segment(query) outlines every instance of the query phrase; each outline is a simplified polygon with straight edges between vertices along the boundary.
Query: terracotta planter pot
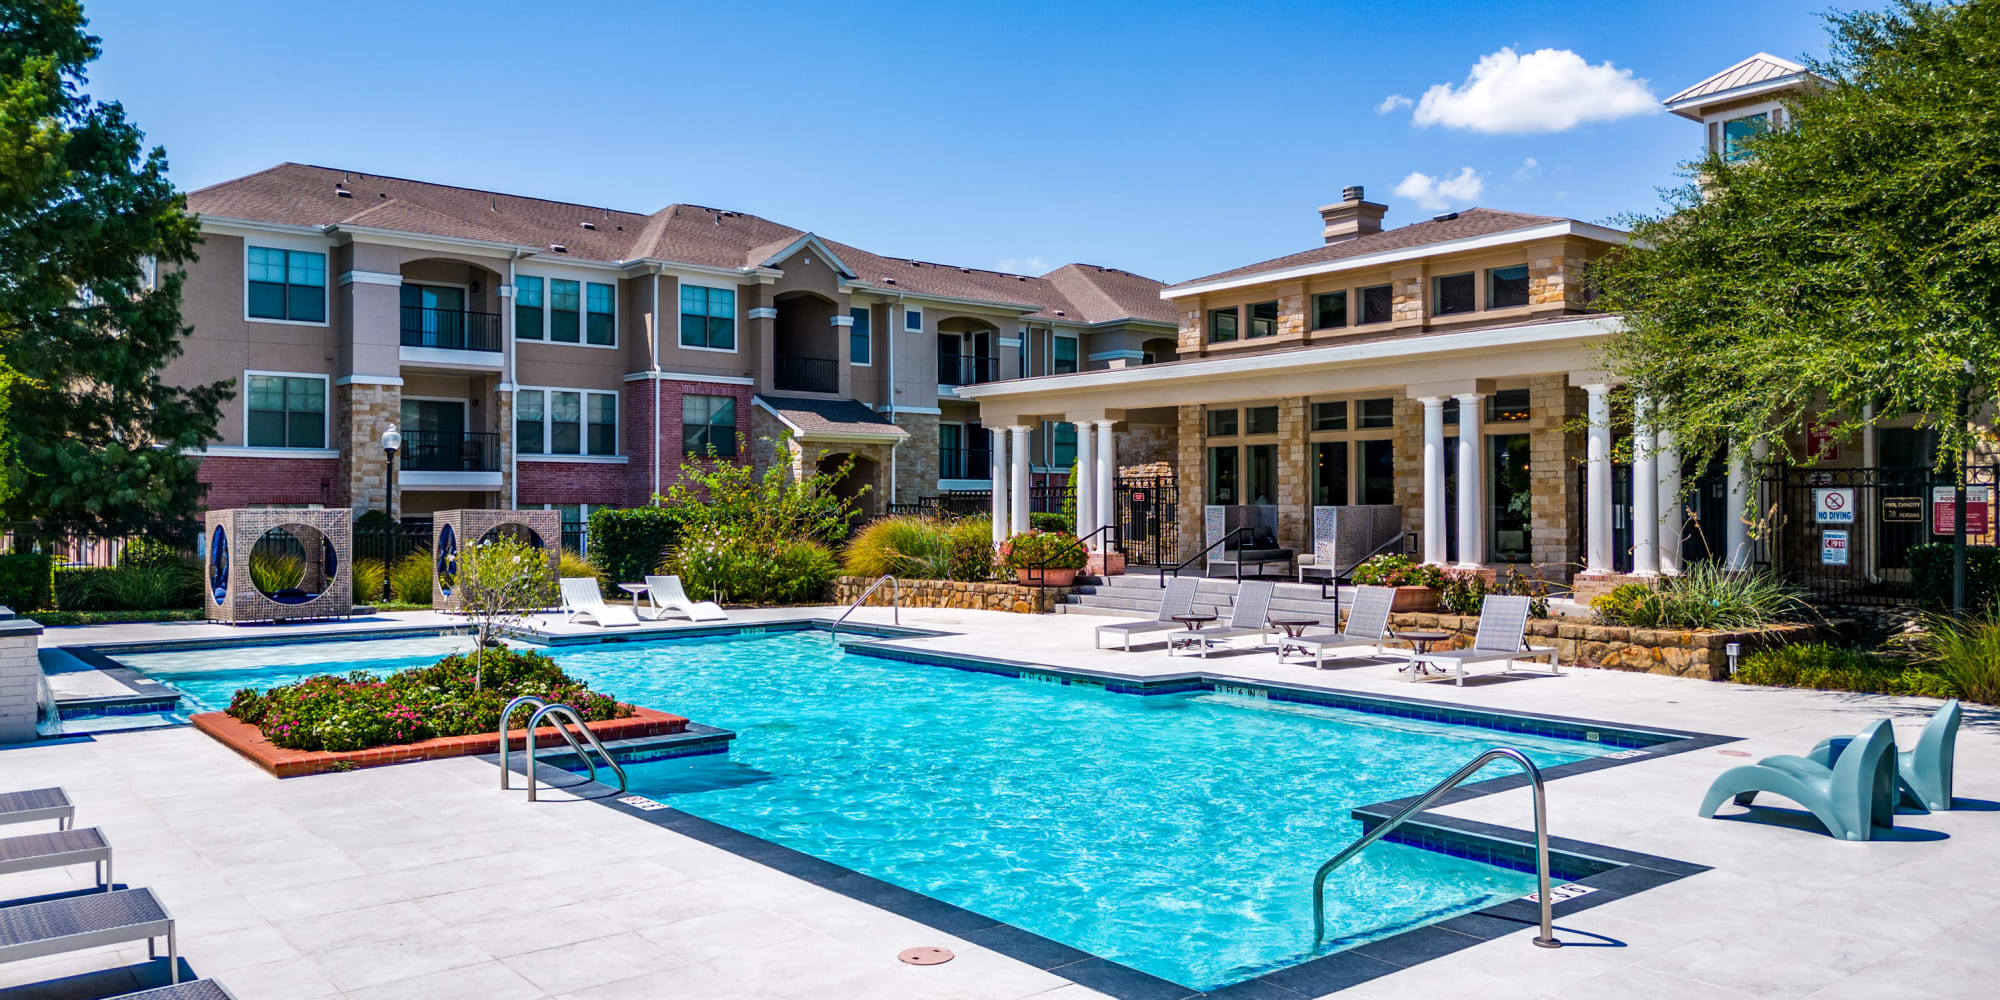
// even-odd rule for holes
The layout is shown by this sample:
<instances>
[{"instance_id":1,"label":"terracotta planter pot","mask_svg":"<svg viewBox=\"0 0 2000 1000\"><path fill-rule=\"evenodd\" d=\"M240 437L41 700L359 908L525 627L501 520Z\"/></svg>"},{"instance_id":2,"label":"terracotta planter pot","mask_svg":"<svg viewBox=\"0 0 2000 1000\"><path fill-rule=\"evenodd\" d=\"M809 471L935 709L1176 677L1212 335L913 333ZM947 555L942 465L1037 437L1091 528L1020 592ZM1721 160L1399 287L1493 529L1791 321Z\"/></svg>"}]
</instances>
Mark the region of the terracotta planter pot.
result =
<instances>
[{"instance_id":1,"label":"terracotta planter pot","mask_svg":"<svg viewBox=\"0 0 2000 1000\"><path fill-rule=\"evenodd\" d=\"M1108 576L1124 574L1127 566L1127 557L1123 552L1114 552L1091 553L1085 572L1091 575Z\"/></svg>"},{"instance_id":2,"label":"terracotta planter pot","mask_svg":"<svg viewBox=\"0 0 2000 1000\"><path fill-rule=\"evenodd\" d=\"M1392 612L1415 612L1432 610L1438 605L1438 594L1434 588L1422 586L1401 586L1394 588L1395 593L1392 602Z\"/></svg>"},{"instance_id":3,"label":"terracotta planter pot","mask_svg":"<svg viewBox=\"0 0 2000 1000\"><path fill-rule=\"evenodd\" d=\"M1050 586L1064 587L1073 585L1079 571L1075 569L1051 569L1043 570L1017 569L1017 582L1030 585L1040 582Z\"/></svg>"}]
</instances>

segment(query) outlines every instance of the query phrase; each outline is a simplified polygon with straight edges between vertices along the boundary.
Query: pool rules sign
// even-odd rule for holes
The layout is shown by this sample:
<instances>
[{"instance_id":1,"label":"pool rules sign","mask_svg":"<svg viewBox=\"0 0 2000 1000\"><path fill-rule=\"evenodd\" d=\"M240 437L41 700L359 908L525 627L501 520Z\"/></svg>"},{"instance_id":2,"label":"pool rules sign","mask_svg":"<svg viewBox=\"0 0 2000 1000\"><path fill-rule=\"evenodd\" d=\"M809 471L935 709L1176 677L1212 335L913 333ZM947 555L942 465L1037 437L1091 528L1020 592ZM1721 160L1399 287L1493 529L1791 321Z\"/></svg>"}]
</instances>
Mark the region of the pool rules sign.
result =
<instances>
[{"instance_id":1,"label":"pool rules sign","mask_svg":"<svg viewBox=\"0 0 2000 1000\"><path fill-rule=\"evenodd\" d=\"M1989 530L1990 486L1966 486L1966 533L1970 536L1982 536ZM1932 514L1932 534L1937 535L1953 535L1955 531L1955 489L1951 486L1935 486L1933 490L1931 510Z\"/></svg>"}]
</instances>

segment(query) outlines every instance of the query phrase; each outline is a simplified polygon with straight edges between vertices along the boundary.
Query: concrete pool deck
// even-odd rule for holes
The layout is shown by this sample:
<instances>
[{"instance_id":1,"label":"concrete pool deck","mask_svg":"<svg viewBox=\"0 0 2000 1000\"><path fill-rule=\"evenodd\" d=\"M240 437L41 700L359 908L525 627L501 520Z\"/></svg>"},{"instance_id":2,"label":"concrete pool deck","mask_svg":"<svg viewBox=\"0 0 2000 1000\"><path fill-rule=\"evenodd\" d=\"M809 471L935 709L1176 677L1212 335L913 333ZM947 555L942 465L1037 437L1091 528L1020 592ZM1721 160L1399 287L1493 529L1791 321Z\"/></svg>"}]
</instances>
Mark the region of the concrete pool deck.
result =
<instances>
[{"instance_id":1,"label":"concrete pool deck","mask_svg":"<svg viewBox=\"0 0 2000 1000\"><path fill-rule=\"evenodd\" d=\"M194 730L181 727L0 751L6 789L64 784L84 825L102 827L116 849L121 880L154 888L180 921L181 952L195 972L220 978L240 997L847 997L1080 998L1104 996L1067 979L621 813L554 792L535 805L499 791L491 764L463 758L277 781ZM1536 949L1518 932L1400 970L1337 994L1344 998L1397 997L1987 997L2000 977L2000 944L1989 931L2000 914L2000 713L1970 709L1958 740L1957 811L1899 817L1896 840L1835 842L1798 813L1759 809L1759 821L1697 819L1693 812L1710 778L1745 759L1705 749L1559 779L1548 787L1552 834L1690 861L1714 869L1559 919L1560 951ZM1200 659L1090 648L1097 617L909 609L903 624L959 634L894 640L898 645L1136 677L1186 673L1724 734L1751 757L1794 752L1887 714L1907 747L1934 702L1769 689L1589 669L1482 682L1406 684L1391 666L1279 666L1268 649ZM444 616L413 612L325 625L246 628L188 623L49 629L44 645L290 636L457 624ZM142 946L0 965L0 989L143 962ZM1510 790L1440 808L1439 813L1519 828L1528 824L1527 792ZM87 869L4 876L6 899L84 888ZM109 996L115 974L1 996ZM959 955L945 966L901 966L895 953L916 945L946 945ZM837 608L731 613L737 623L834 616ZM887 624L888 609L863 609L854 620Z\"/></svg>"}]
</instances>

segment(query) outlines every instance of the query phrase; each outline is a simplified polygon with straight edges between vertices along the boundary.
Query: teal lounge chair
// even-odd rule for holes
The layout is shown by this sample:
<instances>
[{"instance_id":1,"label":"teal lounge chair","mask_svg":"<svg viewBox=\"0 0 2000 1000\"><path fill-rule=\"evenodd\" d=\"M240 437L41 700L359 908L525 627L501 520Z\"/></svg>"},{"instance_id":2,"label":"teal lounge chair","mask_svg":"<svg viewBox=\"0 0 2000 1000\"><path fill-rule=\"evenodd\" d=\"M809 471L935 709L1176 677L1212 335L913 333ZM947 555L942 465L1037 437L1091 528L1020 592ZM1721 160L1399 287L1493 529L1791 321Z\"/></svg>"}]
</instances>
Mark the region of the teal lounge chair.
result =
<instances>
[{"instance_id":1,"label":"teal lounge chair","mask_svg":"<svg viewBox=\"0 0 2000 1000\"><path fill-rule=\"evenodd\" d=\"M1962 715L1959 700L1953 699L1946 702L1933 716L1924 728L1914 749L1900 752L1896 757L1898 794L1902 802L1930 812L1947 811L1951 809L1955 739ZM1828 766L1836 747L1843 748L1850 738L1840 737L1823 741L1809 755L1811 759Z\"/></svg>"},{"instance_id":2,"label":"teal lounge chair","mask_svg":"<svg viewBox=\"0 0 2000 1000\"><path fill-rule=\"evenodd\" d=\"M1784 755L1769 757L1754 765L1739 766L1726 771L1711 784L1697 815L1711 819L1724 801L1733 797L1738 805L1749 806L1761 791L1787 797L1812 812L1835 838L1856 841L1870 840L1874 827L1893 827L1895 787L1895 745L1890 720L1882 719L1870 724L1839 754L1832 767L1807 757Z\"/></svg>"}]
</instances>

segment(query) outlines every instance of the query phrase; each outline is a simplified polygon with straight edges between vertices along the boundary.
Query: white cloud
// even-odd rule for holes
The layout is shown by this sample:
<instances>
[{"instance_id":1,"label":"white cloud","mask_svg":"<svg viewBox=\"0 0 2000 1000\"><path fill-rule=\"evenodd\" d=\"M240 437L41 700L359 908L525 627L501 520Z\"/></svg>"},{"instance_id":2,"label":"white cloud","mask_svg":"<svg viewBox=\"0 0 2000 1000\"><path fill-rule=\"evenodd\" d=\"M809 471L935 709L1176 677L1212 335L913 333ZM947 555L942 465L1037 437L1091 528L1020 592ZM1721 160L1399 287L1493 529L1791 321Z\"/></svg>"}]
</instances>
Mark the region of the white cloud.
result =
<instances>
[{"instance_id":1,"label":"white cloud","mask_svg":"<svg viewBox=\"0 0 2000 1000\"><path fill-rule=\"evenodd\" d=\"M1514 180L1519 181L1529 181L1540 174L1540 166L1538 160L1533 157L1526 157L1514 173Z\"/></svg>"},{"instance_id":2,"label":"white cloud","mask_svg":"<svg viewBox=\"0 0 2000 1000\"><path fill-rule=\"evenodd\" d=\"M1376 106L1375 111L1378 115L1386 115L1400 108L1412 107L1413 101L1409 98L1400 94L1391 94L1386 97Z\"/></svg>"},{"instance_id":3,"label":"white cloud","mask_svg":"<svg viewBox=\"0 0 2000 1000\"><path fill-rule=\"evenodd\" d=\"M1038 255L1025 258L1009 258L998 260L996 269L1002 272L1038 276L1049 270L1050 266L1046 260Z\"/></svg>"},{"instance_id":4,"label":"white cloud","mask_svg":"<svg viewBox=\"0 0 2000 1000\"><path fill-rule=\"evenodd\" d=\"M1397 196L1412 200L1421 208L1433 211L1448 209L1453 202L1469 203L1477 199L1483 190L1483 181L1470 166L1466 166L1455 176L1435 177L1418 172L1409 173L1393 190Z\"/></svg>"},{"instance_id":5,"label":"white cloud","mask_svg":"<svg viewBox=\"0 0 2000 1000\"><path fill-rule=\"evenodd\" d=\"M1644 80L1634 78L1632 71L1616 69L1609 61L1593 67L1572 50L1543 48L1520 56L1509 46L1479 59L1461 85L1437 84L1428 88L1417 104L1411 121L1418 126L1442 125L1493 134L1527 134L1563 131L1587 122L1609 121L1662 110Z\"/></svg>"}]
</instances>

